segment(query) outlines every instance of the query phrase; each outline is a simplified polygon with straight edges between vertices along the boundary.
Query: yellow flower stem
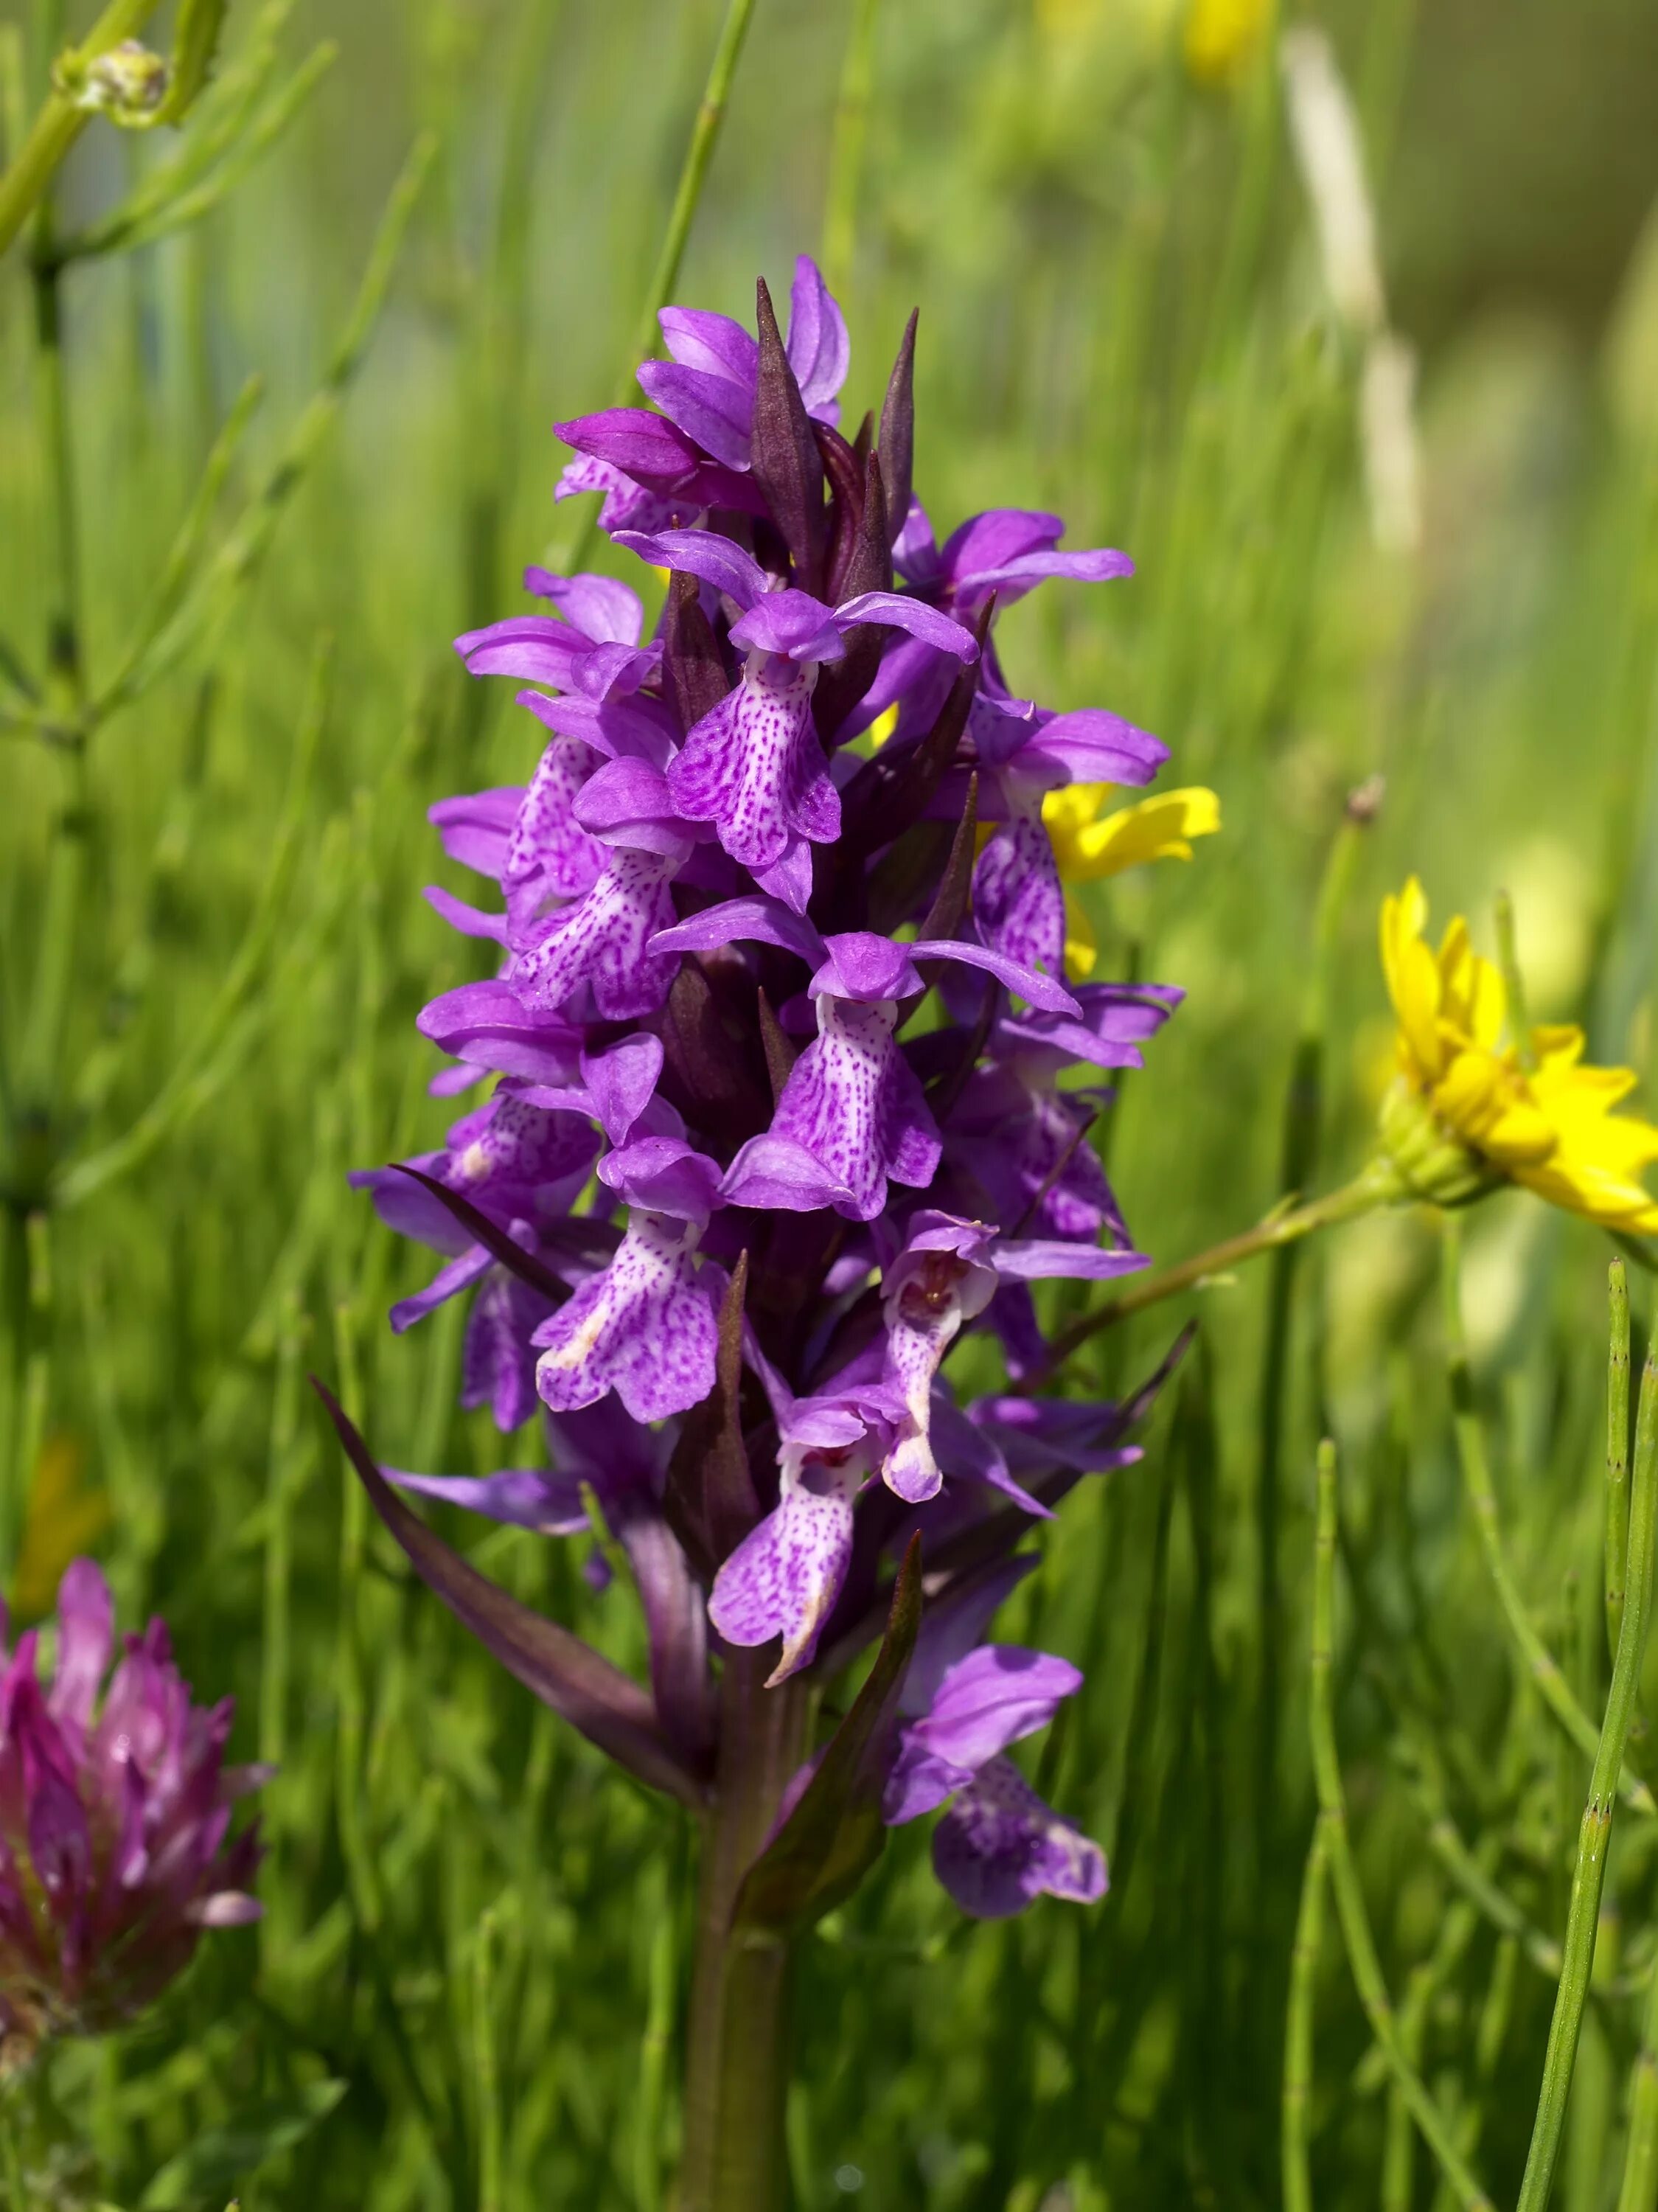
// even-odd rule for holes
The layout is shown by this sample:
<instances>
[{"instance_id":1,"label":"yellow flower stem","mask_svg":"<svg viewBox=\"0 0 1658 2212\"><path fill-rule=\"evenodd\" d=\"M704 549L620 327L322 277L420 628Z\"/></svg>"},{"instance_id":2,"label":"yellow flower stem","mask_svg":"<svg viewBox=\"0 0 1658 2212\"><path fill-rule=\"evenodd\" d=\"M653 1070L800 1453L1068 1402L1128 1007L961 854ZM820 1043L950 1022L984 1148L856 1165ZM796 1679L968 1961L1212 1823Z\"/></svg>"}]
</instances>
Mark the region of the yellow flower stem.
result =
<instances>
[{"instance_id":1,"label":"yellow flower stem","mask_svg":"<svg viewBox=\"0 0 1658 2212\"><path fill-rule=\"evenodd\" d=\"M1625 1608L1628 1537L1628 1426L1630 1358L1630 1312L1625 1269L1622 1260L1614 1260L1609 1266L1610 1347L1608 1365L1607 1433L1605 1492L1605 1610L1609 1655L1615 1662Z\"/></svg>"},{"instance_id":2,"label":"yellow flower stem","mask_svg":"<svg viewBox=\"0 0 1658 2212\"><path fill-rule=\"evenodd\" d=\"M1277 1209L1257 1224L1181 1262L1143 1276L1093 1314L1084 1316L1058 1335L1044 1367L1018 1386L1024 1393L1043 1387L1048 1376L1081 1345L1112 1324L1182 1291L1198 1287L1260 1254L1281 1249L1311 1233L1357 1218L1406 1194L1393 1169L1384 1159L1373 1160L1354 1181L1299 1207Z\"/></svg>"},{"instance_id":3,"label":"yellow flower stem","mask_svg":"<svg viewBox=\"0 0 1658 2212\"><path fill-rule=\"evenodd\" d=\"M1348 1960L1376 2042L1407 2106L1463 2212L1495 2212L1492 2203L1468 2167L1456 2143L1452 2124L1405 2055L1368 1917L1351 1846L1334 1727L1332 1683L1335 1562L1338 1528L1337 1477L1334 1445L1327 1440L1320 1446L1317 1465L1318 1498L1311 1661L1311 1739L1321 1820L1327 1832L1332 1882Z\"/></svg>"},{"instance_id":4,"label":"yellow flower stem","mask_svg":"<svg viewBox=\"0 0 1658 2212\"><path fill-rule=\"evenodd\" d=\"M1535 1071L1537 1061L1527 1011L1522 975L1518 959L1514 908L1509 892L1499 890L1495 903L1495 919L1500 964L1507 999L1509 1028L1521 1066L1527 1074Z\"/></svg>"},{"instance_id":5,"label":"yellow flower stem","mask_svg":"<svg viewBox=\"0 0 1658 2212\"><path fill-rule=\"evenodd\" d=\"M1658 1358L1649 1352L1639 1399L1629 1531L1629 1589L1613 1671L1582 1819L1564 1943L1564 1966L1557 1991L1532 2139L1515 2212L1546 2212L1564 2129L1583 2012L1588 1999L1618 1784L1644 1657L1652 1589L1655 1536L1658 1532Z\"/></svg>"},{"instance_id":6,"label":"yellow flower stem","mask_svg":"<svg viewBox=\"0 0 1658 2212\"><path fill-rule=\"evenodd\" d=\"M1458 1454L1485 1559L1516 1656L1560 1726L1588 1759L1596 1758L1600 1733L1582 1709L1527 1613L1503 1550L1497 1498L1474 1395L1461 1302L1461 1223L1448 1212L1442 1218L1442 1288L1448 1377ZM1624 1774L1619 1790L1632 1808L1644 1814L1658 1811L1649 1790L1632 1774Z\"/></svg>"}]
</instances>

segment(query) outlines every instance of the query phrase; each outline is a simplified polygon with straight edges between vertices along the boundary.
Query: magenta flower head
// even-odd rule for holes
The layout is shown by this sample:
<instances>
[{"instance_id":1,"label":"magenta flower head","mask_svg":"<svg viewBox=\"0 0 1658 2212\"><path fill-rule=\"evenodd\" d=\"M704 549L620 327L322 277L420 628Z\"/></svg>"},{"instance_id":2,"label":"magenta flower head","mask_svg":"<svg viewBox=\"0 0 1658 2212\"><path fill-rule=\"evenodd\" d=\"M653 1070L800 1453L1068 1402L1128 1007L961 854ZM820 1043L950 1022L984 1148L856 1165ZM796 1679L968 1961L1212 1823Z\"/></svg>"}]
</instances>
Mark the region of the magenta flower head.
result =
<instances>
[{"instance_id":1,"label":"magenta flower head","mask_svg":"<svg viewBox=\"0 0 1658 2212\"><path fill-rule=\"evenodd\" d=\"M1069 1660L985 1638L1033 1557L1022 1550L1078 1483L1121 1473L1160 1376L1124 1405L1077 1403L1051 1387L1049 1284L1100 1286L1144 1266L1089 1134L1091 1120L1180 1000L1176 988L1067 979L1064 902L1042 800L1068 782L1148 782L1167 748L1103 707L1057 712L1017 695L996 653L995 609L1036 586L1066 592L1128 575L1122 554L1065 548L1058 515L994 509L938 539L915 495L911 323L878 413L849 437L839 427L850 350L841 312L805 258L796 266L786 338L760 285L755 327L677 307L660 319L669 358L640 372L648 401L561 424L574 454L560 495L603 495L599 524L642 593L669 574L659 619L616 578L525 572L535 607L457 641L471 674L513 679L525 743L522 781L434 805L446 853L490 887L480 904L428 895L480 953L477 976L431 1002L418 1026L452 1060L432 1080L440 1097L486 1086L439 1149L361 1176L387 1224L445 1255L436 1276L392 1309L400 1330L454 1296L471 1300L461 1395L516 1433L540 1406L543 1462L461 1476L383 1469L337 1407L339 1430L378 1510L421 1575L524 1682L636 1777L720 1821L751 1740L796 1745L793 1784L770 1757L772 1838L750 1866L708 1854L745 1884L712 1909L791 1932L846 1894L891 1826L935 1815L934 1865L950 1894L977 1916L1106 1893L1101 1850L1030 1790L1017 1750L1081 1685ZM630 1675L495 1588L437 1538L404 1497L440 1497L558 1540L592 1532L589 1580L623 1602L625 1559L644 1620L649 1680ZM873 1669L823 1742L805 1738L816 1695L879 1642ZM958 1395L969 1363L990 1395Z\"/></svg>"},{"instance_id":2,"label":"magenta flower head","mask_svg":"<svg viewBox=\"0 0 1658 2212\"><path fill-rule=\"evenodd\" d=\"M142 1636L128 1635L114 1666L113 1607L106 1580L92 1561L79 1559L65 1572L59 1590L55 1666L49 1684L37 1672L39 1632L30 1631L8 1652L0 1612L0 2074L27 2064L45 2039L61 2033L101 2033L131 2020L188 1964L203 1929L241 1925L261 1912L248 1887L261 1855L255 1826L230 1836L233 1802L265 1778L261 1771L222 1764L233 1703L198 1707L173 1662L166 1626L156 1618Z\"/></svg>"}]
</instances>

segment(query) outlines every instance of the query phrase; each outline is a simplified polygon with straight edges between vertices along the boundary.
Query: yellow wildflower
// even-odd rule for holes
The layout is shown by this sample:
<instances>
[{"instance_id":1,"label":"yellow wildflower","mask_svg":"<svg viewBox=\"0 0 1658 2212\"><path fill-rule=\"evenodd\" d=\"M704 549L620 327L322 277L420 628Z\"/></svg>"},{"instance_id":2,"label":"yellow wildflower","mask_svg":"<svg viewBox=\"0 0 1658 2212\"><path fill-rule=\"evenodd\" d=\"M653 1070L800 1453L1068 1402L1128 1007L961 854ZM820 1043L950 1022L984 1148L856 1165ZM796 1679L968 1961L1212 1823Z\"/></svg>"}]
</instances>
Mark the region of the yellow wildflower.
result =
<instances>
[{"instance_id":1,"label":"yellow wildflower","mask_svg":"<svg viewBox=\"0 0 1658 2212\"><path fill-rule=\"evenodd\" d=\"M111 1516L105 1494L82 1486L82 1449L72 1436L61 1432L46 1440L35 1465L15 1571L14 1595L17 1614L25 1620L39 1620L52 1610L63 1571L101 1534Z\"/></svg>"},{"instance_id":2,"label":"yellow wildflower","mask_svg":"<svg viewBox=\"0 0 1658 2212\"><path fill-rule=\"evenodd\" d=\"M1062 878L1067 884L1093 880L1153 860L1192 857L1192 839L1218 831L1221 825L1218 797L1210 789L1199 787L1170 791L1108 812L1103 811L1114 787L1108 784L1070 785L1045 795L1042 811ZM1092 926L1080 902L1067 895L1066 960L1072 977L1086 977L1094 968L1098 955Z\"/></svg>"},{"instance_id":3,"label":"yellow wildflower","mask_svg":"<svg viewBox=\"0 0 1658 2212\"><path fill-rule=\"evenodd\" d=\"M1253 57L1268 28L1273 10L1272 0L1192 0L1186 22L1183 42L1186 62L1191 76L1202 83L1222 84L1236 79Z\"/></svg>"},{"instance_id":4,"label":"yellow wildflower","mask_svg":"<svg viewBox=\"0 0 1658 2212\"><path fill-rule=\"evenodd\" d=\"M1632 1072L1584 1066L1584 1034L1574 1025L1540 1025L1529 1030L1528 1068L1515 1040L1503 1043L1509 995L1498 968L1473 951L1464 917L1452 920L1436 953L1424 939L1428 902L1416 878L1383 902L1381 923L1381 955L1397 1024L1395 1079L1382 1109L1382 1142L1405 1181L1419 1196L1458 1204L1505 1180L1520 1183L1557 1205L1618 1231L1658 1232L1658 1206L1639 1181L1643 1170L1658 1159L1658 1127L1633 1116L1612 1118L1612 1111L1636 1086Z\"/></svg>"}]
</instances>

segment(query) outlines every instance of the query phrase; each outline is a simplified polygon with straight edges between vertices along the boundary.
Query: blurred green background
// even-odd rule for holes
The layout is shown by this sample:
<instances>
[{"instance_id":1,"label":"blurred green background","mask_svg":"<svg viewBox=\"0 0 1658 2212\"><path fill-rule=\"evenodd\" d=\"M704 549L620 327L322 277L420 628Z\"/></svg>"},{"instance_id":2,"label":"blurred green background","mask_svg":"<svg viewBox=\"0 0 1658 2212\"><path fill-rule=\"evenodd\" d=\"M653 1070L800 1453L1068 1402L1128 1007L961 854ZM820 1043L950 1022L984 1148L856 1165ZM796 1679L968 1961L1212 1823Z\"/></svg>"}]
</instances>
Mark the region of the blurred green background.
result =
<instances>
[{"instance_id":1,"label":"blurred green background","mask_svg":"<svg viewBox=\"0 0 1658 2212\"><path fill-rule=\"evenodd\" d=\"M302 0L231 9L229 58L274 39L283 82L324 38L338 48L291 125L201 221L132 253L70 266L61 286L76 562L94 688L121 664L246 379L264 393L201 515L207 566L143 696L110 714L82 763L22 727L0 732L0 1036L4 1036L9 1314L1 1518L20 1607L49 1604L52 1571L77 1545L105 1559L131 1620L162 1606L204 1694L234 1690L239 1755L276 1758L266 1921L220 1938L150 2021L118 2039L63 2049L29 2154L41 2203L644 2209L667 2202L692 1840L504 1680L368 1534L301 1381L327 1377L395 1464L484 1469L513 1457L453 1411L459 1309L398 1344L384 1310L422 1277L345 1188L344 1170L432 1144L447 1119L411 1019L425 999L482 969L419 896L428 880L460 888L423 811L437 797L518 779L534 747L504 688L467 686L448 646L523 604L521 563L570 542L554 419L610 403L628 356L722 11L707 0ZM1117 1187L1144 1249L1174 1260L1272 1203L1318 886L1348 790L1387 779L1342 918L1325 1049L1322 1177L1358 1164L1389 1030L1373 946L1376 903L1421 872L1440 921L1512 890L1535 1012L1582 1018L1599 1055L1658 1076L1658 14L1645 0L1355 0L1274 21L1249 0L760 0L676 296L747 316L756 274L829 246L854 343L850 411L876 403L908 308L920 306L917 485L946 528L986 504L1051 505L1139 573L1113 587L1054 586L1011 611L1000 633L1014 686L1059 706L1108 704L1174 748L1172 778L1219 792L1224 833L1097 898L1105 969L1181 982L1191 994L1109 1127ZM793 2182L802 2212L853 2203L1035 2212L1278 2203L1283 2002L1303 1858L1311 1444L1332 1424L1347 1468L1339 1718L1370 1910L1395 1996L1412 2014L1423 2069L1511 2201L1529 2127L1552 1992L1509 1932L1445 1941L1458 1892L1426 1840L1434 1790L1509 1895L1558 1937L1585 1776L1518 1680L1455 1483L1425 1218L1392 1215L1343 1233L1300 1272L1285 1423L1263 1419L1264 1270L1191 1301L1204 1327L1142 1463L1069 1507L1006 1632L1075 1656L1090 1687L1042 1753L1039 1781L1107 1844L1114 1887L1092 1911L963 1924L933 1886L916 1832L811 1944L802 1975ZM1597 1712L1604 1669L1597 1529L1605 1241L1500 1196L1471 1225L1467 1304L1511 1558L1534 1617ZM1393 507L1363 399L1376 333L1343 314L1292 149L1281 40L1316 24L1330 40L1361 121L1394 358L1413 350L1416 392L1382 426ZM1335 2208L1439 2203L1331 1936L1318 1972L1312 2172ZM0 633L37 673L52 601L55 514L24 258L0 268ZM1581 2061L1561 2203L1615 2202L1638 1998L1597 2002ZM349 313L392 184L422 131L436 146L360 372L335 421L305 413ZM446 1533L527 1597L636 1662L624 1598L596 1598L576 1557L513 1531ZM95 125L64 174L59 220L92 222L167 150ZM1608 1891L1631 1980L1652 1964L1655 1875L1649 1827L1619 1839ZM1160 1356L1167 1310L1084 1356L1077 1387L1127 1382ZM8 143L28 101L28 21L2 8ZM853 20L873 21L867 103L842 72ZM1279 1499L1275 1574L1261 1553L1263 1466ZM61 1036L30 1014L64 981Z\"/></svg>"}]
</instances>

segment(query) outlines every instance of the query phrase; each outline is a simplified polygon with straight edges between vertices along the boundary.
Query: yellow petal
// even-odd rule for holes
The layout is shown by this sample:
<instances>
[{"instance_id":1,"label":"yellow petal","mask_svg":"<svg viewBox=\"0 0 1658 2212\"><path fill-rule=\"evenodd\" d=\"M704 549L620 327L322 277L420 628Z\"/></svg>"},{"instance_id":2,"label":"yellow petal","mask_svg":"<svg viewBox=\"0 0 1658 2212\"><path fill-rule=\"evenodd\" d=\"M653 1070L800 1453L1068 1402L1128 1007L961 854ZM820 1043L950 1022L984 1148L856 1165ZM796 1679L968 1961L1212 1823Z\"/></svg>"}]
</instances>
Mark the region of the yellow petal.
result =
<instances>
[{"instance_id":1,"label":"yellow petal","mask_svg":"<svg viewBox=\"0 0 1658 2212\"><path fill-rule=\"evenodd\" d=\"M1044 817L1054 840L1062 876L1072 880L1085 880L1115 873L1131 866L1167 857L1191 858L1191 839L1218 831L1221 823L1218 795L1206 787L1190 787L1159 794L1078 827L1072 807L1049 809L1066 793L1052 793L1044 802Z\"/></svg>"},{"instance_id":2,"label":"yellow petal","mask_svg":"<svg viewBox=\"0 0 1658 2212\"><path fill-rule=\"evenodd\" d=\"M889 740L896 726L899 715L899 704L896 702L870 726L869 734L872 748L878 750Z\"/></svg>"},{"instance_id":3,"label":"yellow petal","mask_svg":"<svg viewBox=\"0 0 1658 2212\"><path fill-rule=\"evenodd\" d=\"M1085 981L1097 963L1097 941L1089 917L1078 901L1067 894L1065 902L1066 928L1064 951L1066 973L1072 981Z\"/></svg>"}]
</instances>

